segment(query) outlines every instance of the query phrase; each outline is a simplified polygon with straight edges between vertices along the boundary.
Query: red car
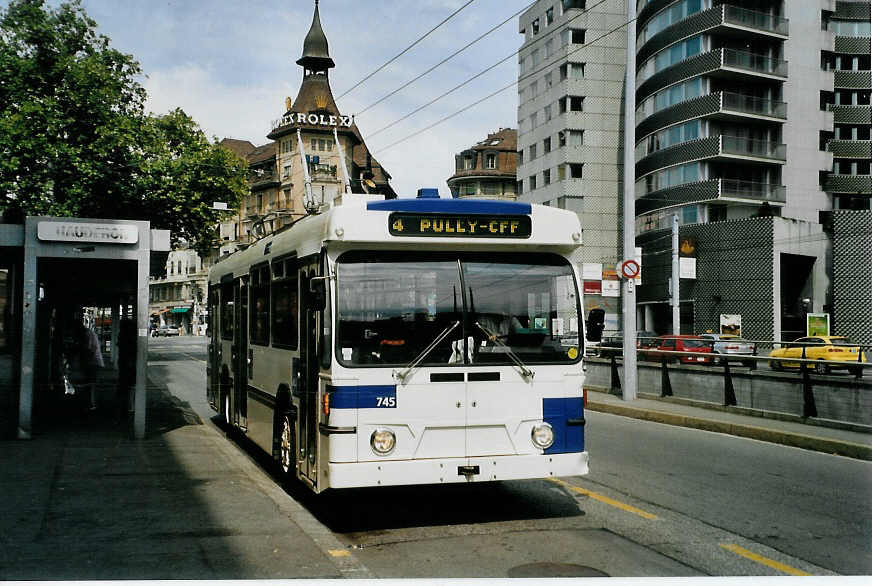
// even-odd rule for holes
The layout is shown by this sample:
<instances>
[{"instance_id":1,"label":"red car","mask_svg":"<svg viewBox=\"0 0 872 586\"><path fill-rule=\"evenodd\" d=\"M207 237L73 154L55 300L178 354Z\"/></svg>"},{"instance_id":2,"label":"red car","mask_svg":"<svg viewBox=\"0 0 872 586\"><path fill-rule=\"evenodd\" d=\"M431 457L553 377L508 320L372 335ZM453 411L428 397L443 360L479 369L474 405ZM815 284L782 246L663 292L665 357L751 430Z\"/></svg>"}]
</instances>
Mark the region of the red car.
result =
<instances>
[{"instance_id":1,"label":"red car","mask_svg":"<svg viewBox=\"0 0 872 586\"><path fill-rule=\"evenodd\" d=\"M668 362L678 361L685 364L709 364L713 363L711 342L694 335L667 335L659 336L656 345L644 351L648 360L654 360L658 361L664 356ZM699 355L680 355L668 354L668 352L687 352Z\"/></svg>"}]
</instances>

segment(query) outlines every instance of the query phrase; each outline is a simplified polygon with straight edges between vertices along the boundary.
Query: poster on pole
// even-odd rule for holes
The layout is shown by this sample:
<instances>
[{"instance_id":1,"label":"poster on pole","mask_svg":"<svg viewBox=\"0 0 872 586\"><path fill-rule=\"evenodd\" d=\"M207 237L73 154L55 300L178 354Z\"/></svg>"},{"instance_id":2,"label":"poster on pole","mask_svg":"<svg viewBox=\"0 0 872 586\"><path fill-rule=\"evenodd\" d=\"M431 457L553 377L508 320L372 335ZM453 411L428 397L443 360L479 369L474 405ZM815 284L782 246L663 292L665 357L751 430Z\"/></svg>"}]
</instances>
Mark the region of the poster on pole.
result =
<instances>
[{"instance_id":1,"label":"poster on pole","mask_svg":"<svg viewBox=\"0 0 872 586\"><path fill-rule=\"evenodd\" d=\"M807 322L807 336L830 336L830 322L828 313L808 313L806 318Z\"/></svg>"},{"instance_id":2,"label":"poster on pole","mask_svg":"<svg viewBox=\"0 0 872 586\"><path fill-rule=\"evenodd\" d=\"M741 336L741 315L737 314L720 314L720 334L725 335L730 335Z\"/></svg>"}]
</instances>

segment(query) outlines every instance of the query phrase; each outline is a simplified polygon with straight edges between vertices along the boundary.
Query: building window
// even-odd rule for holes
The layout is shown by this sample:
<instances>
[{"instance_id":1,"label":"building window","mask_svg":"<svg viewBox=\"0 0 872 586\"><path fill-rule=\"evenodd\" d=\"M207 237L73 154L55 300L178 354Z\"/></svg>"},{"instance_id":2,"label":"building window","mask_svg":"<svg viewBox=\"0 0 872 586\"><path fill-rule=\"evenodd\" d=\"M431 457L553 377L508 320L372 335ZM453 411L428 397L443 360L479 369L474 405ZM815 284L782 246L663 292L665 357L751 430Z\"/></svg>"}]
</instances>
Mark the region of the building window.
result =
<instances>
[{"instance_id":1,"label":"building window","mask_svg":"<svg viewBox=\"0 0 872 586\"><path fill-rule=\"evenodd\" d=\"M519 181L516 182L516 193L520 194L523 193L523 182L519 180Z\"/></svg>"},{"instance_id":2,"label":"building window","mask_svg":"<svg viewBox=\"0 0 872 586\"><path fill-rule=\"evenodd\" d=\"M545 25L548 26L552 24L553 22L554 15L554 11L553 7L550 7L546 10L545 15Z\"/></svg>"},{"instance_id":3,"label":"building window","mask_svg":"<svg viewBox=\"0 0 872 586\"><path fill-rule=\"evenodd\" d=\"M568 97L569 101L569 110L572 111L579 112L583 111L583 103L584 97L575 96Z\"/></svg>"},{"instance_id":4,"label":"building window","mask_svg":"<svg viewBox=\"0 0 872 586\"><path fill-rule=\"evenodd\" d=\"M496 169L497 165L496 164L496 154L490 153L486 155L485 161L487 169Z\"/></svg>"},{"instance_id":5,"label":"building window","mask_svg":"<svg viewBox=\"0 0 872 586\"><path fill-rule=\"evenodd\" d=\"M250 275L250 296L251 301L250 312L250 343L261 345L268 345L270 325L269 313L270 309L270 270L268 264L257 268L252 268Z\"/></svg>"},{"instance_id":6,"label":"building window","mask_svg":"<svg viewBox=\"0 0 872 586\"><path fill-rule=\"evenodd\" d=\"M310 140L310 147L312 151L318 150L317 149L317 139L313 138L311 139Z\"/></svg>"},{"instance_id":7,"label":"building window","mask_svg":"<svg viewBox=\"0 0 872 586\"><path fill-rule=\"evenodd\" d=\"M531 26L532 30L532 33L535 35L539 33L540 23L539 19L538 18L534 20L533 21Z\"/></svg>"},{"instance_id":8,"label":"building window","mask_svg":"<svg viewBox=\"0 0 872 586\"><path fill-rule=\"evenodd\" d=\"M547 169L543 170L543 185L546 186L550 184L551 182L551 173L550 169Z\"/></svg>"},{"instance_id":9,"label":"building window","mask_svg":"<svg viewBox=\"0 0 872 586\"><path fill-rule=\"evenodd\" d=\"M543 141L543 153L549 153L551 150L551 137L546 137Z\"/></svg>"},{"instance_id":10,"label":"building window","mask_svg":"<svg viewBox=\"0 0 872 586\"><path fill-rule=\"evenodd\" d=\"M289 162L289 164L284 165L283 170L283 175L282 173L283 178L287 178L290 177L292 170L292 166Z\"/></svg>"},{"instance_id":11,"label":"building window","mask_svg":"<svg viewBox=\"0 0 872 586\"><path fill-rule=\"evenodd\" d=\"M554 51L553 47L554 43L553 44L553 39L548 39L544 46L544 58L547 59L552 55Z\"/></svg>"},{"instance_id":12,"label":"building window","mask_svg":"<svg viewBox=\"0 0 872 586\"><path fill-rule=\"evenodd\" d=\"M544 110L545 122L549 122L552 118L552 114L551 105L544 106Z\"/></svg>"},{"instance_id":13,"label":"building window","mask_svg":"<svg viewBox=\"0 0 872 586\"><path fill-rule=\"evenodd\" d=\"M535 175L531 175L528 180L529 182L529 187L531 191L536 189L537 188L536 183L536 177Z\"/></svg>"},{"instance_id":14,"label":"building window","mask_svg":"<svg viewBox=\"0 0 872 586\"><path fill-rule=\"evenodd\" d=\"M524 154L523 150L518 150L517 153L518 161L518 165L523 165L524 163Z\"/></svg>"},{"instance_id":15,"label":"building window","mask_svg":"<svg viewBox=\"0 0 872 586\"><path fill-rule=\"evenodd\" d=\"M462 190L463 195L476 195L477 191L477 183L467 183L463 185Z\"/></svg>"},{"instance_id":16,"label":"building window","mask_svg":"<svg viewBox=\"0 0 872 586\"><path fill-rule=\"evenodd\" d=\"M562 131L558 132L558 147L565 147L567 143L566 140L566 133L565 131Z\"/></svg>"},{"instance_id":17,"label":"building window","mask_svg":"<svg viewBox=\"0 0 872 586\"><path fill-rule=\"evenodd\" d=\"M475 164L474 155L464 155L463 160L463 169L470 170L474 168Z\"/></svg>"},{"instance_id":18,"label":"building window","mask_svg":"<svg viewBox=\"0 0 872 586\"><path fill-rule=\"evenodd\" d=\"M545 74L544 79L544 83L546 88L551 88L552 86L552 72L549 72Z\"/></svg>"},{"instance_id":19,"label":"building window","mask_svg":"<svg viewBox=\"0 0 872 586\"><path fill-rule=\"evenodd\" d=\"M567 166L569 166L570 176L571 179L581 179L583 170L583 164L577 163L571 163Z\"/></svg>"},{"instance_id":20,"label":"building window","mask_svg":"<svg viewBox=\"0 0 872 586\"><path fill-rule=\"evenodd\" d=\"M539 65L540 61L540 54L538 49L534 49L531 54L531 64L533 68L534 68Z\"/></svg>"},{"instance_id":21,"label":"building window","mask_svg":"<svg viewBox=\"0 0 872 586\"><path fill-rule=\"evenodd\" d=\"M492 196L496 195L500 195L500 186L496 183L490 182L488 183L484 183L482 187L483 194Z\"/></svg>"},{"instance_id":22,"label":"building window","mask_svg":"<svg viewBox=\"0 0 872 586\"><path fill-rule=\"evenodd\" d=\"M576 29L571 28L565 29L561 32L561 40L563 45L574 44L584 44L586 33L585 29Z\"/></svg>"},{"instance_id":23,"label":"building window","mask_svg":"<svg viewBox=\"0 0 872 586\"><path fill-rule=\"evenodd\" d=\"M578 9L586 9L586 0L562 0L562 4L564 12L567 10L575 8Z\"/></svg>"},{"instance_id":24,"label":"building window","mask_svg":"<svg viewBox=\"0 0 872 586\"><path fill-rule=\"evenodd\" d=\"M537 148L536 144L534 144L529 146L529 159L530 161L534 160L537 156Z\"/></svg>"},{"instance_id":25,"label":"building window","mask_svg":"<svg viewBox=\"0 0 872 586\"><path fill-rule=\"evenodd\" d=\"M566 132L568 136L568 146L573 147L581 147L583 144L583 130L567 130Z\"/></svg>"}]
</instances>

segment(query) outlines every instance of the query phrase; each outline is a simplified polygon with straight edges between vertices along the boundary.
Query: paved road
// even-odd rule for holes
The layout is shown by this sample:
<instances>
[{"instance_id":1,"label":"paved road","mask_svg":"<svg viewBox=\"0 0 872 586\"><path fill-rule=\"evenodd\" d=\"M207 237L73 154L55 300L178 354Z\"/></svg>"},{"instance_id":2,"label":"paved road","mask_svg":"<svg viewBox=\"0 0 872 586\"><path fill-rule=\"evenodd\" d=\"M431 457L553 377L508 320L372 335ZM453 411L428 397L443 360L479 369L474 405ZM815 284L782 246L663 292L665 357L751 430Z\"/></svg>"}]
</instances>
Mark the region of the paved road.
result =
<instances>
[{"instance_id":1,"label":"paved road","mask_svg":"<svg viewBox=\"0 0 872 586\"><path fill-rule=\"evenodd\" d=\"M872 573L870 550L872 519L867 502L872 480L872 463L808 452L782 446L588 412L587 440L592 459L591 474L585 477L446 487L406 487L353 490L312 495L298 486L289 487L287 496L301 502L309 513L322 522L373 575L383 578L464 577L779 575L803 572L816 575ZM185 402L211 426L214 413L204 400L205 340L184 338L151 340L149 378L159 377L180 401ZM240 446L267 469L269 464L242 441Z\"/></svg>"}]
</instances>

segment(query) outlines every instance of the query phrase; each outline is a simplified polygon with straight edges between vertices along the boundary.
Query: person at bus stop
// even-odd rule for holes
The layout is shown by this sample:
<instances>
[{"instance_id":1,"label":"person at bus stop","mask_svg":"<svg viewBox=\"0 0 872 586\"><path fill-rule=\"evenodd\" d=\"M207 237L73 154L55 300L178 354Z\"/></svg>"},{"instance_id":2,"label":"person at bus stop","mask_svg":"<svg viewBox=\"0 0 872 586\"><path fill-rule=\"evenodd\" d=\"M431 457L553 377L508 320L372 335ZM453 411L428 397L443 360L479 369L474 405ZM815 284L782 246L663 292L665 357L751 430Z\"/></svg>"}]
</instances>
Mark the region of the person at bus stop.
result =
<instances>
[{"instance_id":1,"label":"person at bus stop","mask_svg":"<svg viewBox=\"0 0 872 586\"><path fill-rule=\"evenodd\" d=\"M96 393L96 386L98 368L102 368L104 364L100 343L93 324L84 330L83 338L81 360L81 364L85 382L83 383L89 392L90 398L90 410L94 410L97 408Z\"/></svg>"}]
</instances>

